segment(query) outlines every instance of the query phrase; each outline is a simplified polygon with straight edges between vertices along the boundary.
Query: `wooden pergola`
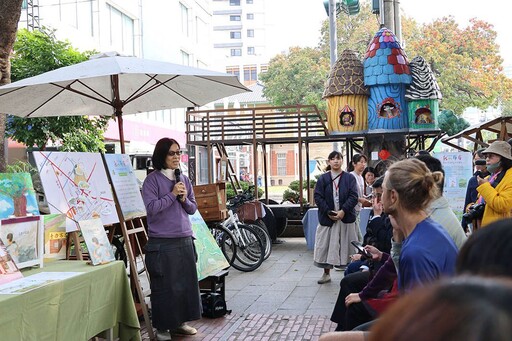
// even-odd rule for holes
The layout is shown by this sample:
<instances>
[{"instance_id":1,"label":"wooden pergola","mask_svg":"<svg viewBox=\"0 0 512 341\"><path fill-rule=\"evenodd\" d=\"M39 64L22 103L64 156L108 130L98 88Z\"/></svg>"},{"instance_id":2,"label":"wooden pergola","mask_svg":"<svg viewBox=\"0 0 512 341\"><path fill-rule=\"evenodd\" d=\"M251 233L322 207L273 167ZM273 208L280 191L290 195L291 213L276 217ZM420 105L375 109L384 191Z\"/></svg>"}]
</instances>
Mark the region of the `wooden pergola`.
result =
<instances>
[{"instance_id":1,"label":"wooden pergola","mask_svg":"<svg viewBox=\"0 0 512 341\"><path fill-rule=\"evenodd\" d=\"M472 152L465 148L457 145L452 141L462 138L474 142L473 152L481 148L489 147L489 143L484 141L482 133L486 131L498 134L497 135L497 140L502 140L506 141L512 137L512 117L498 117L498 118L470 127L452 136L445 137L441 139L441 142L461 151ZM491 140L487 142L492 142L495 140Z\"/></svg>"}]
</instances>

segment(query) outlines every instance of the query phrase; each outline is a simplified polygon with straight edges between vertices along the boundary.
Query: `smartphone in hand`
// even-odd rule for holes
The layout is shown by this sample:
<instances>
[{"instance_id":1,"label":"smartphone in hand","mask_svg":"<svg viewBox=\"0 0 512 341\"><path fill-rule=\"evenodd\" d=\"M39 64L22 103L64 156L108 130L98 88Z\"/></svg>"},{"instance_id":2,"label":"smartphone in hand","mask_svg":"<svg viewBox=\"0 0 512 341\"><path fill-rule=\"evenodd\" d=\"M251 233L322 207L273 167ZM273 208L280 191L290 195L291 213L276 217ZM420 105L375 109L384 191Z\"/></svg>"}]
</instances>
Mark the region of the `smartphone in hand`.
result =
<instances>
[{"instance_id":1,"label":"smartphone in hand","mask_svg":"<svg viewBox=\"0 0 512 341\"><path fill-rule=\"evenodd\" d=\"M363 247L362 244L356 241L351 241L351 244L363 255L367 258L372 259L372 254Z\"/></svg>"},{"instance_id":2,"label":"smartphone in hand","mask_svg":"<svg viewBox=\"0 0 512 341\"><path fill-rule=\"evenodd\" d=\"M332 210L329 210L327 214L330 216L336 216L337 214L337 212Z\"/></svg>"}]
</instances>

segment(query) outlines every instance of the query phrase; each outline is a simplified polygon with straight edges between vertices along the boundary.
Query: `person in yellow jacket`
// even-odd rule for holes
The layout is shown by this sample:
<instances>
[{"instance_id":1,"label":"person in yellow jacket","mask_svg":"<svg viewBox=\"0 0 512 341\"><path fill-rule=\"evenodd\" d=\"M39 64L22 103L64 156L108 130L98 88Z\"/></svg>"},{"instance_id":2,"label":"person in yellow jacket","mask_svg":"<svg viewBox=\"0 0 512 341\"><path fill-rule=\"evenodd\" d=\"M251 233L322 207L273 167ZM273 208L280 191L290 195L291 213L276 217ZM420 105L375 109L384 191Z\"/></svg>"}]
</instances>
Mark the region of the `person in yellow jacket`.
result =
<instances>
[{"instance_id":1,"label":"person in yellow jacket","mask_svg":"<svg viewBox=\"0 0 512 341\"><path fill-rule=\"evenodd\" d=\"M478 178L478 185L477 190L485 203L485 207L481 225L483 227L494 221L504 218L511 217L512 199L512 159L511 146L505 141L495 141L486 149L482 152L485 156L488 171L492 174L486 179Z\"/></svg>"}]
</instances>

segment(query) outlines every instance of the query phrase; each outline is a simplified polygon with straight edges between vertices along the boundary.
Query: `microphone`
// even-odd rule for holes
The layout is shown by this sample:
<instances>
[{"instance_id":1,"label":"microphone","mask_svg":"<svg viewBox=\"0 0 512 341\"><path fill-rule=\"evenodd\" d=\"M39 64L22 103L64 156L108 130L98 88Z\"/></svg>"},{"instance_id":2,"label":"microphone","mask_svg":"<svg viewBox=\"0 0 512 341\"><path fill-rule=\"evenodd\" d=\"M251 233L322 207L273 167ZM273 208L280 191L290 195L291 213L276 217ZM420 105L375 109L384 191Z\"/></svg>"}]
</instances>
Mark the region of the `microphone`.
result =
<instances>
[{"instance_id":1,"label":"microphone","mask_svg":"<svg viewBox=\"0 0 512 341\"><path fill-rule=\"evenodd\" d=\"M180 178L181 174L181 170L178 168L177 167L174 171L174 174L176 179L176 183L177 183L182 180ZM181 200L183 197L183 195L178 195L177 198L179 200Z\"/></svg>"}]
</instances>

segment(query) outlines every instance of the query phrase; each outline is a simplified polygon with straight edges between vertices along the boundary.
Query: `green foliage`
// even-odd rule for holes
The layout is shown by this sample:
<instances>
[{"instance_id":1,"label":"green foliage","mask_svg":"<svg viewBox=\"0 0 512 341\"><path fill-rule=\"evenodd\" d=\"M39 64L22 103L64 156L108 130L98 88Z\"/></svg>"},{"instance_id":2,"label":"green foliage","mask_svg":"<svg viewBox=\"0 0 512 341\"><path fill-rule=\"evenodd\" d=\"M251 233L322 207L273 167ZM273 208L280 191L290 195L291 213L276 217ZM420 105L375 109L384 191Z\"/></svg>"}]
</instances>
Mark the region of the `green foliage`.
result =
<instances>
[{"instance_id":1,"label":"green foliage","mask_svg":"<svg viewBox=\"0 0 512 341\"><path fill-rule=\"evenodd\" d=\"M38 172L36 168L29 163L21 160L17 160L15 163L7 165L5 171L5 173L30 173L31 175L38 174Z\"/></svg>"},{"instance_id":2,"label":"green foliage","mask_svg":"<svg viewBox=\"0 0 512 341\"><path fill-rule=\"evenodd\" d=\"M232 198L236 195L236 193L231 183L226 183L226 196L228 200ZM249 186L253 186L253 183L244 181L239 182L241 186L243 191L247 191L249 187ZM259 187L258 188L258 199L262 197L264 193L263 189Z\"/></svg>"},{"instance_id":3,"label":"green foliage","mask_svg":"<svg viewBox=\"0 0 512 341\"><path fill-rule=\"evenodd\" d=\"M36 146L43 150L48 141L61 142L65 151L105 151L103 134L108 124L109 118L101 117L92 119L85 116L74 116L39 118L24 118L9 116L6 125L6 136L29 147ZM25 29L18 30L17 38L11 62L11 79L15 81L30 77L65 66L72 65L87 60L94 51L80 52L72 47L68 41L60 41L55 38L53 30L43 28L42 31L29 31Z\"/></svg>"},{"instance_id":4,"label":"green foliage","mask_svg":"<svg viewBox=\"0 0 512 341\"><path fill-rule=\"evenodd\" d=\"M412 57L419 55L423 56L430 64L439 84L443 97L441 104L442 108L449 109L461 114L468 107L476 107L484 110L491 106L497 107L500 99L509 98L512 81L504 75L502 65L503 61L499 54L499 47L496 41L497 34L494 30L492 25L482 20L472 19L467 27L460 27L453 16L436 19L431 23L421 26L421 34L415 36L414 39L406 38L408 55ZM408 33L404 29L404 34Z\"/></svg>"},{"instance_id":5,"label":"green foliage","mask_svg":"<svg viewBox=\"0 0 512 341\"><path fill-rule=\"evenodd\" d=\"M294 47L289 49L288 54L280 54L271 59L269 63L268 72L261 74L260 79L264 82L265 86L263 92L266 98L274 105L280 106L301 104L304 105L316 105L320 111L325 110L326 104L321 98L324 88L324 83L328 74L329 68L329 62L319 49Z\"/></svg>"},{"instance_id":6,"label":"green foliage","mask_svg":"<svg viewBox=\"0 0 512 341\"><path fill-rule=\"evenodd\" d=\"M296 203L299 202L299 197L300 197L299 193L300 187L299 189L300 181L298 180L294 180L289 184L288 189L285 190L283 194L283 201L288 201ZM312 179L309 182L309 186L307 185L307 181L303 179L303 189L304 191L309 188L310 189L314 189L317 181Z\"/></svg>"},{"instance_id":7,"label":"green foliage","mask_svg":"<svg viewBox=\"0 0 512 341\"><path fill-rule=\"evenodd\" d=\"M465 119L461 117L457 117L452 110L443 110L438 116L438 120L439 128L450 136L454 135L470 126L470 125Z\"/></svg>"},{"instance_id":8,"label":"green foliage","mask_svg":"<svg viewBox=\"0 0 512 341\"><path fill-rule=\"evenodd\" d=\"M299 196L298 192L295 191L290 189L286 189L283 193L283 201L288 201L292 203L298 203L299 201Z\"/></svg>"},{"instance_id":9,"label":"green foliage","mask_svg":"<svg viewBox=\"0 0 512 341\"><path fill-rule=\"evenodd\" d=\"M0 195L4 195L11 198L21 197L26 193L30 192L34 192L34 190L26 186L30 177L30 173L5 173L1 175L0 184Z\"/></svg>"}]
</instances>

